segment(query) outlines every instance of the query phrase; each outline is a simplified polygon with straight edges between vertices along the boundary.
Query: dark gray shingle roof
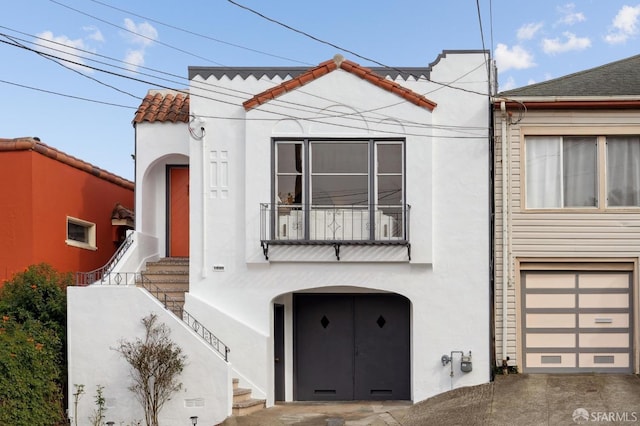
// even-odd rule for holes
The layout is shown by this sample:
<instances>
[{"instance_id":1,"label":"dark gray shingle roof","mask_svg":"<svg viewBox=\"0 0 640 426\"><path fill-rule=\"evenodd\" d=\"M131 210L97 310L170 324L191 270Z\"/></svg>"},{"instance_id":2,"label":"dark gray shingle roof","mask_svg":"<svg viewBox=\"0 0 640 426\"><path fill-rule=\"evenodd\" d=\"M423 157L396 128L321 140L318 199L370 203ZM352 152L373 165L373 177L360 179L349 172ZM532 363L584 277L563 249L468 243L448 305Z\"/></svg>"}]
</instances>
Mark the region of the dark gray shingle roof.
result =
<instances>
[{"instance_id":1,"label":"dark gray shingle roof","mask_svg":"<svg viewBox=\"0 0 640 426\"><path fill-rule=\"evenodd\" d=\"M606 96L629 96L640 95L640 54L628 58L558 78L512 90L501 92L500 95L507 97L524 96L528 97L535 96L557 96L578 97L583 96L587 97Z\"/></svg>"}]
</instances>

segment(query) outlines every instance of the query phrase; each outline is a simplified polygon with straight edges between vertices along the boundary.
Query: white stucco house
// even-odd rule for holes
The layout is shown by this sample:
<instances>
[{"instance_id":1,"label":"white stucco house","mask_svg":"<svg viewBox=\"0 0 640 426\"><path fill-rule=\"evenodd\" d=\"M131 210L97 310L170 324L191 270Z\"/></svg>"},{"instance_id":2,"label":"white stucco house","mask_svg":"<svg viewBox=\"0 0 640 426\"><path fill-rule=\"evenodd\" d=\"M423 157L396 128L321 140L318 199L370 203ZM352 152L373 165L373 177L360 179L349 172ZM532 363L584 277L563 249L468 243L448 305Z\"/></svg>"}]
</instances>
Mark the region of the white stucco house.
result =
<instances>
[{"instance_id":1,"label":"white stucco house","mask_svg":"<svg viewBox=\"0 0 640 426\"><path fill-rule=\"evenodd\" d=\"M421 400L453 388L490 381L491 236L490 215L490 86L486 51L444 51L431 65L421 68L366 68L339 56L311 68L261 68L189 67L190 88L180 91L150 91L136 114L136 228L114 266L94 286L69 288L69 384L84 384L89 393L97 383L105 386L109 421L123 421L143 417L128 388L128 367L112 348L121 339L131 339L142 334L140 318L156 311L189 358L181 380L184 386L161 414L166 424L180 424L197 415L201 424L215 424L232 414L232 378L269 406L279 401L344 400ZM181 319L165 307L165 295L134 284L154 260L188 258L188 285ZM80 403L77 418L85 418L93 406Z\"/></svg>"}]
</instances>

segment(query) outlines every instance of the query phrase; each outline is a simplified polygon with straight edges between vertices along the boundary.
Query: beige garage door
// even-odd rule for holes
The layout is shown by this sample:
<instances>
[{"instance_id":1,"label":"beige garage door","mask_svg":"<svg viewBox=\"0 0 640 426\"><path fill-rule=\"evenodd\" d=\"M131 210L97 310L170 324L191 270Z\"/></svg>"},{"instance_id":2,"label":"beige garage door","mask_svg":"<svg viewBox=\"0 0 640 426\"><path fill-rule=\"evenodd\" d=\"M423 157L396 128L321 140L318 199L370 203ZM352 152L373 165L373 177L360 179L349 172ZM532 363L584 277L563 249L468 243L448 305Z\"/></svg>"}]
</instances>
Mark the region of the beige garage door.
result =
<instances>
[{"instance_id":1,"label":"beige garage door","mask_svg":"<svg viewBox=\"0 0 640 426\"><path fill-rule=\"evenodd\" d=\"M633 322L631 288L632 276L630 272L552 272L524 271L522 275L522 322L524 355L523 372L599 372L632 373L632 326Z\"/></svg>"}]
</instances>

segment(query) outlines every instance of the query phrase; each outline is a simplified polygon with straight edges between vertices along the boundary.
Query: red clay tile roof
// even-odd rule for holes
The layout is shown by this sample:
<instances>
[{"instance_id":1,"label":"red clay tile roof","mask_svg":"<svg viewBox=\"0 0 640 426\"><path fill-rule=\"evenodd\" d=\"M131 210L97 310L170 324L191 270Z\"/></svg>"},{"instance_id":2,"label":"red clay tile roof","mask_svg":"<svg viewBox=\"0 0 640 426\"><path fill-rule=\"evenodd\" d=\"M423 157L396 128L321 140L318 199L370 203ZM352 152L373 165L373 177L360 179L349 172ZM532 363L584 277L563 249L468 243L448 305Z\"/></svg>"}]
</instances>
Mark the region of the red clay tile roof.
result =
<instances>
[{"instance_id":1,"label":"red clay tile roof","mask_svg":"<svg viewBox=\"0 0 640 426\"><path fill-rule=\"evenodd\" d=\"M25 137L27 138L22 138L8 139L0 138L0 152L13 151L20 151L31 150L67 165L83 171L127 189L134 190L134 183L121 177L76 158L56 149L48 146L36 138Z\"/></svg>"},{"instance_id":2,"label":"red clay tile roof","mask_svg":"<svg viewBox=\"0 0 640 426\"><path fill-rule=\"evenodd\" d=\"M150 122L173 122L171 123L182 122L187 123L189 119L189 97L186 91L164 91L150 90L143 100L136 113L134 118L133 123Z\"/></svg>"},{"instance_id":3,"label":"red clay tile roof","mask_svg":"<svg viewBox=\"0 0 640 426\"><path fill-rule=\"evenodd\" d=\"M127 208L118 202L114 207L112 212L111 219L121 220L126 219L133 221L135 216L133 211L131 209Z\"/></svg>"},{"instance_id":4,"label":"red clay tile roof","mask_svg":"<svg viewBox=\"0 0 640 426\"><path fill-rule=\"evenodd\" d=\"M302 74L275 87L256 95L243 103L245 110L249 110L276 98L286 92L294 90L314 80L339 68L351 73L371 83L395 94L418 106L426 108L431 111L436 107L436 103L417 93L381 76L370 69L345 59L341 55L337 55L331 60L326 61Z\"/></svg>"}]
</instances>

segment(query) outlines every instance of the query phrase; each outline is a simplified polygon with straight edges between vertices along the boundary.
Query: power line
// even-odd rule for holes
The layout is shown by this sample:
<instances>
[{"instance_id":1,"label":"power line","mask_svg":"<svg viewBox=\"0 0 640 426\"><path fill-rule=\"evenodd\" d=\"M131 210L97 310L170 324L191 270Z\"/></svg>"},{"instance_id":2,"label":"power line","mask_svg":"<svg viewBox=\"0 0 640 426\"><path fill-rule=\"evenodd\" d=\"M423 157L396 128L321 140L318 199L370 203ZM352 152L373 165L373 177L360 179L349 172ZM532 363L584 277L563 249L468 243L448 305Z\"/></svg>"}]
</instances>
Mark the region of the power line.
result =
<instances>
[{"instance_id":1,"label":"power line","mask_svg":"<svg viewBox=\"0 0 640 426\"><path fill-rule=\"evenodd\" d=\"M222 64L207 58L188 51L168 44L158 40L136 32L108 21L59 2L55 0L48 0L51 2L60 6L68 9L101 22L137 36L171 49L205 61L213 63L217 65L222 65Z\"/></svg>"},{"instance_id":2,"label":"power line","mask_svg":"<svg viewBox=\"0 0 640 426\"><path fill-rule=\"evenodd\" d=\"M330 46L359 58L376 64L382 67L402 73L401 69L387 65L376 60L359 54L358 53L328 41L321 39L306 32L295 28L277 20L269 17L247 6L245 6L233 0L226 0L230 3L238 7L248 11L268 21L309 38L320 43ZM435 84L446 86L452 89L459 90L483 96L488 95L484 93L449 85L448 84L431 80L427 80ZM423 77L413 76L418 80Z\"/></svg>"},{"instance_id":3,"label":"power line","mask_svg":"<svg viewBox=\"0 0 640 426\"><path fill-rule=\"evenodd\" d=\"M275 58L306 65L312 66L313 64L286 57L273 54L248 47L222 40L170 24L132 12L128 10L116 7L97 0L89 0L93 2L112 9L138 17L175 30L211 41L227 45L233 47L257 53Z\"/></svg>"},{"instance_id":4,"label":"power line","mask_svg":"<svg viewBox=\"0 0 640 426\"><path fill-rule=\"evenodd\" d=\"M119 77L131 79L135 81L183 93L222 103L233 105L238 104L219 99L201 95L197 95L186 91L177 90L173 88L144 80L116 73L99 68L62 58L46 53L37 51L20 44L15 44L14 46L33 52L43 57L51 57L80 66ZM421 123L412 122L392 116L380 114L380 117L398 120L399 124L409 128L428 129L437 129L451 132L456 131L460 133L468 133L472 130L486 130L483 128L474 128L466 126L442 126L428 125ZM283 117L297 119L302 119L321 123L325 120L334 118L359 119L350 117L352 115L362 115L368 111L363 111L346 114L325 114L321 117L300 117L288 115L281 112L266 110L266 112L277 115L279 117L264 119L254 119L264 121L274 121L279 120ZM281 106L279 107L300 110L301 106L309 112L317 113L323 111L318 108L308 106L304 104L294 103L278 100L273 100ZM231 97L235 97L245 101L246 97L217 91L206 88L201 88L205 91ZM116 68L125 69L114 65L87 58L92 61ZM345 124L339 124L337 125L346 128L363 129L361 126L349 126ZM175 83L174 81L146 74L142 74L154 78ZM58 49L48 48L51 50L56 50L72 56L81 57ZM253 93L237 91L239 93L250 96L254 95ZM327 100L332 101L317 95L312 95ZM208 117L222 119L225 117ZM0 40L1 43L12 44ZM289 106L288 104L293 104L295 108ZM227 89L233 92L237 92L232 89ZM393 105L397 105L403 102L399 102ZM305 92L301 92L306 94L311 95Z\"/></svg>"},{"instance_id":5,"label":"power line","mask_svg":"<svg viewBox=\"0 0 640 426\"><path fill-rule=\"evenodd\" d=\"M0 80L0 83L11 85L31 90L59 96L89 102L111 106L122 108L131 109L135 110L138 107L132 107L124 105L118 104L87 98L62 93L34 87L12 82L4 80Z\"/></svg>"}]
</instances>

